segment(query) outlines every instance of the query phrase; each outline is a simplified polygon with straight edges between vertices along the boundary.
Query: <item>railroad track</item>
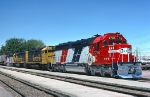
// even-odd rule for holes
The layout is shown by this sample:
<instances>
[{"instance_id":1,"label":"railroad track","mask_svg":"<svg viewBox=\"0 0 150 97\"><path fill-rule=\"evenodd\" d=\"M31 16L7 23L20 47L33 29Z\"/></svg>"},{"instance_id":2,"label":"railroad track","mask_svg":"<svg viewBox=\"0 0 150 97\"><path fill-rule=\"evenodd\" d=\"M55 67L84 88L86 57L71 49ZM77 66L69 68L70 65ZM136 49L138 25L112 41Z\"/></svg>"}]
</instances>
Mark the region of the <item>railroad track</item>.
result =
<instances>
[{"instance_id":1,"label":"railroad track","mask_svg":"<svg viewBox=\"0 0 150 97\"><path fill-rule=\"evenodd\" d=\"M150 64L146 65L141 65L142 70L150 70Z\"/></svg>"},{"instance_id":2,"label":"railroad track","mask_svg":"<svg viewBox=\"0 0 150 97\"><path fill-rule=\"evenodd\" d=\"M54 79L67 82L78 84L90 87L102 89L116 92L127 94L132 95L138 97L150 97L150 89L148 88L144 88L129 86L116 84L101 82L87 80L79 79L71 77L65 77L53 75L44 73L40 73L33 71L35 72L22 70L12 68L8 68L2 67L5 69L6 69L19 72L30 74L43 77L47 78Z\"/></svg>"},{"instance_id":3,"label":"railroad track","mask_svg":"<svg viewBox=\"0 0 150 97\"><path fill-rule=\"evenodd\" d=\"M1 85L14 96L17 97L24 97L26 96L19 91L14 88L2 80L0 78L0 85Z\"/></svg>"},{"instance_id":4,"label":"railroad track","mask_svg":"<svg viewBox=\"0 0 150 97\"><path fill-rule=\"evenodd\" d=\"M45 89L45 88L34 84L20 79L14 77L4 73L0 72L0 79L1 77L0 82L5 85L1 85L5 87L7 86L7 90L11 92L12 93L14 97L41 97L42 94L42 97L69 97L69 95L63 94L56 91L51 90L49 89ZM13 90L13 94L12 92ZM9 88L11 89L8 89Z\"/></svg>"},{"instance_id":5,"label":"railroad track","mask_svg":"<svg viewBox=\"0 0 150 97\"><path fill-rule=\"evenodd\" d=\"M150 79L148 78L142 78L136 81L142 82L146 82L150 83Z\"/></svg>"}]
</instances>

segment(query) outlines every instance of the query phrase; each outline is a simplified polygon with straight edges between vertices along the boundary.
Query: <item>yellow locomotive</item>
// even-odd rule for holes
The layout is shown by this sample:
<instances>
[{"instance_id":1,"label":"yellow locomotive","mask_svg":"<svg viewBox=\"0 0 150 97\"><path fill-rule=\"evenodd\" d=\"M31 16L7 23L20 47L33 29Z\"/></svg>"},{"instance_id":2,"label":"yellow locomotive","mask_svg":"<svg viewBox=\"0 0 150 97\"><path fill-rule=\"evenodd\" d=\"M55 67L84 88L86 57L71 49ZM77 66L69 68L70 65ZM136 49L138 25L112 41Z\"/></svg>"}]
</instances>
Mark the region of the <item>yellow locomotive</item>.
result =
<instances>
[{"instance_id":1,"label":"yellow locomotive","mask_svg":"<svg viewBox=\"0 0 150 97\"><path fill-rule=\"evenodd\" d=\"M49 67L52 62L54 62L55 58L55 52L54 54L55 48L55 46L47 46L45 47L39 48L35 50L27 51L20 53L15 53L13 57L14 61L13 65L16 66L17 63L20 67L30 68L32 64L33 65L38 65L40 69L45 69L50 68L52 67Z\"/></svg>"}]
</instances>

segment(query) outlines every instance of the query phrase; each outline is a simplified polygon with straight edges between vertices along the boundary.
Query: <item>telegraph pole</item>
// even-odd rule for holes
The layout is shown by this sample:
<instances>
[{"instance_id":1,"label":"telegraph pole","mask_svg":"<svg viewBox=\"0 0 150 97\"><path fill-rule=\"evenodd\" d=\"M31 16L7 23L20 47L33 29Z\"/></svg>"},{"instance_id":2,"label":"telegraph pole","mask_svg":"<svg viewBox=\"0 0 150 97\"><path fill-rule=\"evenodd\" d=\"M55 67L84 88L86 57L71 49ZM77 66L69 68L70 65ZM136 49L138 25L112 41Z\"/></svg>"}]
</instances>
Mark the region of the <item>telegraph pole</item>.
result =
<instances>
[{"instance_id":1,"label":"telegraph pole","mask_svg":"<svg viewBox=\"0 0 150 97\"><path fill-rule=\"evenodd\" d=\"M136 61L140 60L139 59L138 54L138 48L136 48L135 53L136 57Z\"/></svg>"},{"instance_id":2,"label":"telegraph pole","mask_svg":"<svg viewBox=\"0 0 150 97\"><path fill-rule=\"evenodd\" d=\"M141 52L139 52L139 48L137 47L135 51L136 61L141 61Z\"/></svg>"}]
</instances>

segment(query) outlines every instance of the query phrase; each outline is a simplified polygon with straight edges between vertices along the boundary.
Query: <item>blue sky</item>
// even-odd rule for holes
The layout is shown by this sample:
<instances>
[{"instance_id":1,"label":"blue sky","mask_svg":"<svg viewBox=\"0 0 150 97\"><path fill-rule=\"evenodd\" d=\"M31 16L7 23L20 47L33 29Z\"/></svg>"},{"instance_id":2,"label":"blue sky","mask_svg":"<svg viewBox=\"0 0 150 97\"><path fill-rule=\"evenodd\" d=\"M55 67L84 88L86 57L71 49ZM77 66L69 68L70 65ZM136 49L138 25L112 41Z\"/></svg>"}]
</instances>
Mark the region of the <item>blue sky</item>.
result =
<instances>
[{"instance_id":1,"label":"blue sky","mask_svg":"<svg viewBox=\"0 0 150 97\"><path fill-rule=\"evenodd\" d=\"M150 0L0 0L0 45L4 45L6 40L14 37L18 38L31 39L39 39L43 41L47 45L56 45L59 43L78 40L78 39L91 37L93 35L98 34L102 35L108 32L120 32L128 41L133 47L133 51L137 46L143 55L150 55Z\"/></svg>"}]
</instances>

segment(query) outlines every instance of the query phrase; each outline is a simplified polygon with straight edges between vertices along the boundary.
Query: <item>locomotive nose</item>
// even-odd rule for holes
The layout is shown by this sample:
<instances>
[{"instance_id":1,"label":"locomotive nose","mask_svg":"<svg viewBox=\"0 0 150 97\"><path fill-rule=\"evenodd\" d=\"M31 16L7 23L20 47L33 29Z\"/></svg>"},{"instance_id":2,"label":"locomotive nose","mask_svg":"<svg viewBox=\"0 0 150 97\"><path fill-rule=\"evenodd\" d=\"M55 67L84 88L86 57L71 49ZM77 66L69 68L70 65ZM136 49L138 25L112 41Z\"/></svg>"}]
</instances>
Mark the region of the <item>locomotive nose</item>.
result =
<instances>
[{"instance_id":1,"label":"locomotive nose","mask_svg":"<svg viewBox=\"0 0 150 97\"><path fill-rule=\"evenodd\" d=\"M135 74L136 70L135 68L131 67L129 67L128 75L129 74Z\"/></svg>"},{"instance_id":2,"label":"locomotive nose","mask_svg":"<svg viewBox=\"0 0 150 97\"><path fill-rule=\"evenodd\" d=\"M120 62L122 63L118 63L118 67L117 74L122 78L140 78L142 74L141 70L139 66L140 66L140 62Z\"/></svg>"}]
</instances>

